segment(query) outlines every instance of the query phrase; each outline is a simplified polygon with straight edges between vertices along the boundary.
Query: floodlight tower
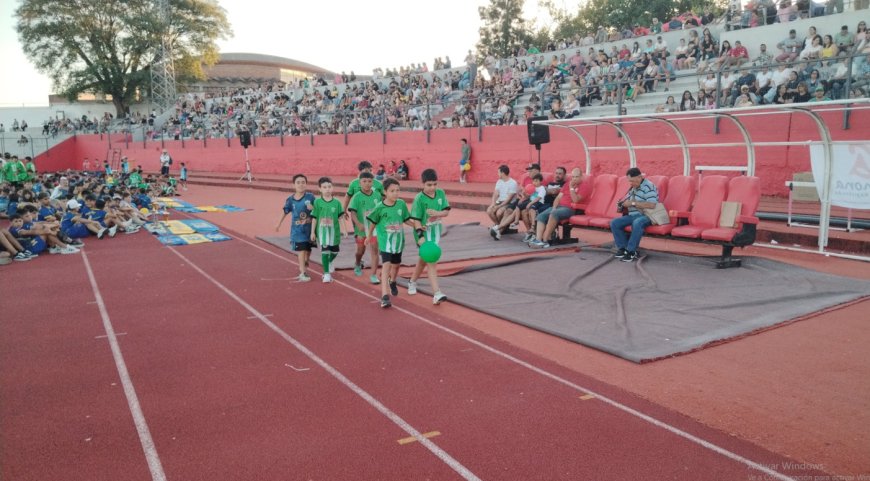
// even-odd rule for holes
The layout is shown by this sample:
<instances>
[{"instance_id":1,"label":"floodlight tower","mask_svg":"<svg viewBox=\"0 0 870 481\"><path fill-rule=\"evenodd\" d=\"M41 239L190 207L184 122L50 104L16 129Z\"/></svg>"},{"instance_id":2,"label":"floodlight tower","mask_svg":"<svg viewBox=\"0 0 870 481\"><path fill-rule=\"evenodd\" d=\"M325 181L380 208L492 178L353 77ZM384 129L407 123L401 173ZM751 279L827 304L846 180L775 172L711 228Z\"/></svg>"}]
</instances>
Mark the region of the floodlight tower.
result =
<instances>
[{"instance_id":1,"label":"floodlight tower","mask_svg":"<svg viewBox=\"0 0 870 481\"><path fill-rule=\"evenodd\" d=\"M161 43L156 57L151 66L152 96L153 103L161 113L175 105L177 98L175 73L172 52L172 42L170 34L170 0L156 0L161 26Z\"/></svg>"}]
</instances>

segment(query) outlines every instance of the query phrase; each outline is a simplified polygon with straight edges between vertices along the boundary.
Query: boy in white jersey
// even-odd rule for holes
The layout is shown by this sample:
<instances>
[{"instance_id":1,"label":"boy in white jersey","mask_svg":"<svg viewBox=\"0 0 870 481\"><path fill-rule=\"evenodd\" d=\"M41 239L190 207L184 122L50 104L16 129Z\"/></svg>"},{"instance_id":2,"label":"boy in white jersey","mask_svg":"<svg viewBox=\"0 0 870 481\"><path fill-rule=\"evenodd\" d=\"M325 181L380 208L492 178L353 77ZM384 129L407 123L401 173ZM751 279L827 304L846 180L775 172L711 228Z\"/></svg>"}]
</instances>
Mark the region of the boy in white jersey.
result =
<instances>
[{"instance_id":1,"label":"boy in white jersey","mask_svg":"<svg viewBox=\"0 0 870 481\"><path fill-rule=\"evenodd\" d=\"M433 242L440 245L441 236L443 232L442 219L449 214L450 207L445 194L443 190L437 188L437 172L433 169L425 169L420 176L423 183L423 190L415 197L411 209L411 216L415 224L415 237L418 247L425 242ZM440 291L437 273L437 263L427 263L420 258L408 285L408 295L414 295L417 291L416 281L422 274L423 269L427 267L428 277L434 293L433 304L437 305L448 298Z\"/></svg>"}]
</instances>

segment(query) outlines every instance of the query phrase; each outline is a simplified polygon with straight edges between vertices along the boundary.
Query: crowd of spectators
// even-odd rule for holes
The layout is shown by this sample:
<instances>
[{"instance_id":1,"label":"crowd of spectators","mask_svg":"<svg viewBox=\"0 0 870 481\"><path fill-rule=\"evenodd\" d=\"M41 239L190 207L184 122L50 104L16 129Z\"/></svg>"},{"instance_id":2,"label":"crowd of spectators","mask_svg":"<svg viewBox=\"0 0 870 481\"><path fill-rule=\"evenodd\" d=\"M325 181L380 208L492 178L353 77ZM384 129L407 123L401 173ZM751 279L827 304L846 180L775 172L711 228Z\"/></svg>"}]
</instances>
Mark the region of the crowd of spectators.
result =
<instances>
[{"instance_id":1,"label":"crowd of spectators","mask_svg":"<svg viewBox=\"0 0 870 481\"><path fill-rule=\"evenodd\" d=\"M132 170L113 171L108 164L94 166L95 170L73 171L39 174L29 157L25 162L7 154L0 161L0 245L0 265L31 260L43 254L74 254L83 246L86 238L95 237L101 239L114 237L119 232L134 234L149 220L142 209L153 209L152 196L167 196L175 194L175 183L172 177L144 175L140 166Z\"/></svg>"},{"instance_id":2,"label":"crowd of spectators","mask_svg":"<svg viewBox=\"0 0 870 481\"><path fill-rule=\"evenodd\" d=\"M807 95L798 92L804 82L811 99L820 85L825 89L821 99L836 99L845 96L846 62L840 57L850 53L868 53L866 27L862 21L855 32L845 31L822 36L810 31L804 39L790 38L777 45L781 51L769 53L765 44L757 58L750 60L746 46L717 41L709 28L698 28L718 21L708 9L701 14L686 12L661 22L655 18L649 26L627 25L620 28L599 27L596 31L548 42L541 50L534 46L519 48L508 59L488 55L478 59L470 50L463 66L454 69L449 57L434 59L432 72L426 62L395 68L375 69L371 78L359 78L353 73L336 75L330 83L322 76L236 88L216 89L182 96L164 131L152 128L154 116L136 114L123 121L129 130L141 125L151 137L199 139L234 136L243 124L256 136L318 135L396 130L414 130L522 124L530 116L546 113L552 118L570 118L582 115L585 107L635 101L645 93L670 90L670 84L678 71L690 69L713 74L699 80L698 91L670 97L656 111L703 109L727 106L803 101ZM112 119L48 121L49 132L66 129L101 129ZM866 60L853 62L851 96L867 96ZM686 37L669 46L660 33L686 29ZM839 11L835 0L831 5L813 15ZM606 51L598 44L623 40ZM737 69L749 65L756 67L752 73ZM780 68L779 62L801 62ZM785 84L786 91L778 95L780 84ZM720 86L717 73L724 72ZM745 9L752 14L755 3ZM770 21L788 21L783 16Z\"/></svg>"}]
</instances>

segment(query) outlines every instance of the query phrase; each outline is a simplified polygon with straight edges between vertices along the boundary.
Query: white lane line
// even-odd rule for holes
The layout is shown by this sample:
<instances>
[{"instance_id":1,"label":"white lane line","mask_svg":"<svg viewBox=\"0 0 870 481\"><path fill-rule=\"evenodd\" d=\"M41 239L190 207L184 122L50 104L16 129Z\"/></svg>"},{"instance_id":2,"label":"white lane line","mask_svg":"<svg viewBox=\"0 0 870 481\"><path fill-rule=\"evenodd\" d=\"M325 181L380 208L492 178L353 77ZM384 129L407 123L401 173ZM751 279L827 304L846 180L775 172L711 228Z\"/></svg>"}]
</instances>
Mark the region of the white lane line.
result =
<instances>
[{"instance_id":1,"label":"white lane line","mask_svg":"<svg viewBox=\"0 0 870 481\"><path fill-rule=\"evenodd\" d=\"M125 394L139 437L153 481L166 481L166 477L137 396L118 343L117 338L86 253L83 249L81 253L88 276L103 323L106 334Z\"/></svg>"},{"instance_id":2,"label":"white lane line","mask_svg":"<svg viewBox=\"0 0 870 481\"><path fill-rule=\"evenodd\" d=\"M301 372L308 371L311 369L309 368L297 368L289 364L285 363L284 365L292 369L297 372Z\"/></svg>"},{"instance_id":3,"label":"white lane line","mask_svg":"<svg viewBox=\"0 0 870 481\"><path fill-rule=\"evenodd\" d=\"M100 339L107 338L110 336L106 335L101 335L99 336L95 336L95 339ZM122 336L128 334L125 332L121 332L123 333L116 333L115 336Z\"/></svg>"},{"instance_id":4,"label":"white lane line","mask_svg":"<svg viewBox=\"0 0 870 481\"><path fill-rule=\"evenodd\" d=\"M433 327L459 338L550 379L583 393L593 395L599 400L617 409L639 418L682 438L715 452L727 458L768 475L773 479L784 481L796 481L795 479L719 446L713 443L700 438L669 424L605 396L593 390L586 388L515 357L498 349L430 320L399 306L393 305L392 309L400 311ZM237 239L286 262L293 264L295 261L287 258L240 237L232 236ZM376 296L334 278L334 282L367 297L377 300ZM321 275L321 274L311 270L312 274Z\"/></svg>"},{"instance_id":5,"label":"white lane line","mask_svg":"<svg viewBox=\"0 0 870 481\"><path fill-rule=\"evenodd\" d=\"M337 380L360 397L399 427L422 444L464 479L480 481L478 477L455 459L375 398L313 352L300 342L288 334L236 294L202 269L174 248L169 246L169 250L179 257L195 270L252 314L264 324L325 370Z\"/></svg>"}]
</instances>

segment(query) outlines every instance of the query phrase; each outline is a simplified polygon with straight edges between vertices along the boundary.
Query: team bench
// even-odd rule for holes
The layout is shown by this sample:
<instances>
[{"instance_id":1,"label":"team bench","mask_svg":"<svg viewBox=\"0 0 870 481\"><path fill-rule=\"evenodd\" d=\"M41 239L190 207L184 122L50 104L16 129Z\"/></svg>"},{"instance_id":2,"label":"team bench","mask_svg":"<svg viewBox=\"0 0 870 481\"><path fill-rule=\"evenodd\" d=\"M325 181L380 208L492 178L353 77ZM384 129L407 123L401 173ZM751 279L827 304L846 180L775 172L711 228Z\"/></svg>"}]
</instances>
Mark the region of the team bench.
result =
<instances>
[{"instance_id":1,"label":"team bench","mask_svg":"<svg viewBox=\"0 0 870 481\"><path fill-rule=\"evenodd\" d=\"M741 267L742 261L732 257L734 247L743 247L755 243L758 220L755 215L761 196L760 181L757 177L742 176L731 178L716 175L703 177L698 190L698 178L690 176L653 176L647 177L657 188L660 200L670 213L671 223L664 225L650 225L645 230L645 236L722 246L722 254L715 264L716 268ZM624 198L630 187L627 177L610 174L600 174L594 177L589 176L583 181L592 182L592 192L587 201L572 205L578 213L561 223L561 234L550 240L551 245L577 241L571 237L572 228L610 230L610 221L621 213L616 212L616 202ZM740 209L733 227L718 227L722 201L740 202ZM551 173L543 173L545 185L554 178ZM625 229L630 232L631 225Z\"/></svg>"},{"instance_id":2,"label":"team bench","mask_svg":"<svg viewBox=\"0 0 870 481\"><path fill-rule=\"evenodd\" d=\"M647 178L657 187L660 201L664 204L671 217L671 223L664 225L650 225L645 230L645 236L716 245L722 246L722 254L715 264L716 268L741 267L741 259L731 258L734 247L743 247L754 243L759 220L755 215L761 196L760 181L758 177L742 176L730 178L715 175L703 177L698 188L697 178L689 176L651 176ZM570 228L580 228L610 230L610 220L621 214L616 211L616 202L624 198L630 187L627 177L610 174L600 174L591 179L593 183L592 193L587 202L572 205L581 213L568 218L561 237L570 236ZM720 212L724 201L739 203L740 209L732 227L720 227ZM630 225L625 230L632 230Z\"/></svg>"}]
</instances>

